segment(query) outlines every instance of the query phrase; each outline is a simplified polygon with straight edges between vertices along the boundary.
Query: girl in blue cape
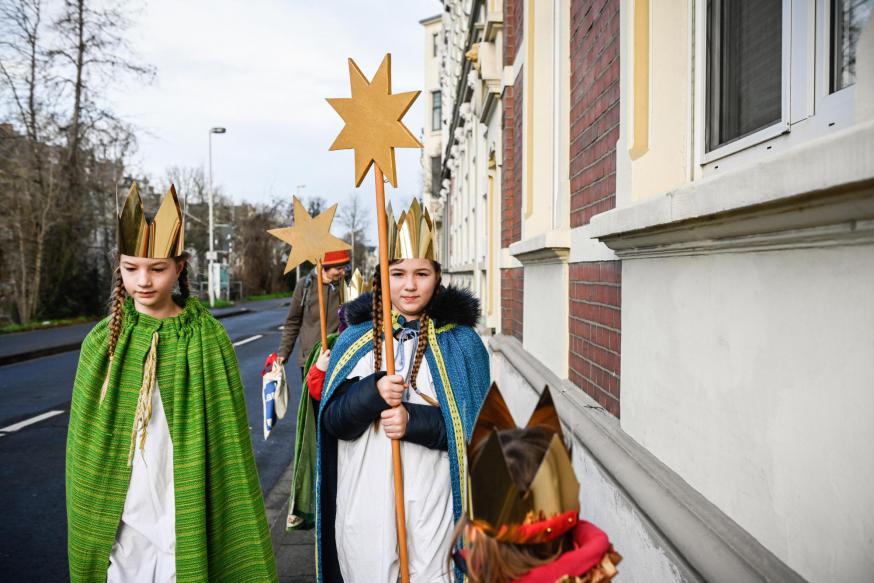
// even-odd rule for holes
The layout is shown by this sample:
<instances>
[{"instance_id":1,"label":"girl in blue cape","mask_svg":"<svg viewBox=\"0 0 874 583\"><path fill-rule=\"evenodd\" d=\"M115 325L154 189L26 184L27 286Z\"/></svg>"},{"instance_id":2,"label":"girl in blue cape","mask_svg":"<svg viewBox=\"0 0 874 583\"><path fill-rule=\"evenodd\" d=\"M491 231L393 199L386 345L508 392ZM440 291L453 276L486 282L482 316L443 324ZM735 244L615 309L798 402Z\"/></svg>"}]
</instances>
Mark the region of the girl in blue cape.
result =
<instances>
[{"instance_id":1,"label":"girl in blue cape","mask_svg":"<svg viewBox=\"0 0 874 583\"><path fill-rule=\"evenodd\" d=\"M329 582L397 582L399 573L392 478L391 439L401 439L410 574L414 582L450 581L445 557L452 543L453 524L465 512L466 470L465 447L490 382L489 358L482 342L472 327L478 320L479 302L467 291L440 285L441 267L431 256L396 259L390 262L389 274L395 336L396 375L386 376L383 349L381 295L378 276L374 278L373 294L365 294L345 307L349 328L342 333L333 348L317 420L316 508L317 580Z\"/></svg>"}]
</instances>

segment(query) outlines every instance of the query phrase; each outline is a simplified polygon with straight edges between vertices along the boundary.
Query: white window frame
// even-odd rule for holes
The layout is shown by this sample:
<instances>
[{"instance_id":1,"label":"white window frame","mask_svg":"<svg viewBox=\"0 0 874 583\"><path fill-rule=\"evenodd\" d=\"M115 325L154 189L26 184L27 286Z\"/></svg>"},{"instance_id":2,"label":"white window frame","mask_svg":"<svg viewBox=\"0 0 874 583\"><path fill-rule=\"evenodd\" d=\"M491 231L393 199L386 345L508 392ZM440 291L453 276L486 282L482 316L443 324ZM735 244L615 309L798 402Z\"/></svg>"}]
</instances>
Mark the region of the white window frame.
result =
<instances>
[{"instance_id":1,"label":"white window frame","mask_svg":"<svg viewBox=\"0 0 874 583\"><path fill-rule=\"evenodd\" d=\"M817 22L822 24L816 28L816 45L820 50L820 54L816 60L815 82L817 90L815 96L816 110L818 114L823 114L830 119L831 128L837 125L846 126L853 122L854 116L854 109L855 83L830 94L831 76L831 0L818 0L816 4L816 16Z\"/></svg>"},{"instance_id":2,"label":"white window frame","mask_svg":"<svg viewBox=\"0 0 874 583\"><path fill-rule=\"evenodd\" d=\"M696 39L695 62L703 65L696 68L695 76L696 96L696 135L698 158L701 164L706 164L765 141L789 131L790 121L790 94L791 34L792 0L782 0L782 22L783 32L781 40L781 118L773 124L707 152L706 148L707 100L707 68L709 61L707 55L707 0L701 0L696 3Z\"/></svg>"},{"instance_id":3,"label":"white window frame","mask_svg":"<svg viewBox=\"0 0 874 583\"><path fill-rule=\"evenodd\" d=\"M707 80L706 75L707 56L706 35L707 0L696 0L693 18L695 26L695 63L703 65L694 67L695 112L694 145L696 174L707 174L713 171L748 165L768 151L781 150L805 141L848 127L854 123L855 84L829 94L831 61L830 56L830 0L783 0L782 75L782 109L780 121L756 132L707 152L705 139L707 118L706 103Z\"/></svg>"}]
</instances>

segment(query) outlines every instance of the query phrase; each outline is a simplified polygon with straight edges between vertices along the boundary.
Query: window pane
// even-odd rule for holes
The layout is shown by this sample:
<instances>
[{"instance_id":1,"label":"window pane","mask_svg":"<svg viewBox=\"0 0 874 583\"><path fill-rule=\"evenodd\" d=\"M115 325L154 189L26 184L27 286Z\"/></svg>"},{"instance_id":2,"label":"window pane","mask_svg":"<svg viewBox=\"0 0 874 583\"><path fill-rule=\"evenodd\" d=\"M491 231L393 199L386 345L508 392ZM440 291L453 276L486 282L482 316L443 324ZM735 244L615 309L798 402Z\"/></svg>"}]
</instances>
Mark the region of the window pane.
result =
<instances>
[{"instance_id":1,"label":"window pane","mask_svg":"<svg viewBox=\"0 0 874 583\"><path fill-rule=\"evenodd\" d=\"M441 91L432 91L432 122L431 127L432 131L438 131L441 126L442 109L441 100Z\"/></svg>"},{"instance_id":2,"label":"window pane","mask_svg":"<svg viewBox=\"0 0 874 583\"><path fill-rule=\"evenodd\" d=\"M707 124L707 147L708 151L773 124L781 119L782 87L782 0L711 0L708 11Z\"/></svg>"},{"instance_id":3,"label":"window pane","mask_svg":"<svg viewBox=\"0 0 874 583\"><path fill-rule=\"evenodd\" d=\"M831 53L832 59L830 91L834 92L854 84L855 78L856 51L859 35L870 17L874 0L831 0Z\"/></svg>"},{"instance_id":4,"label":"window pane","mask_svg":"<svg viewBox=\"0 0 874 583\"><path fill-rule=\"evenodd\" d=\"M441 164L441 155L431 157L431 193L433 197L438 198L441 188L441 173L442 169Z\"/></svg>"},{"instance_id":5,"label":"window pane","mask_svg":"<svg viewBox=\"0 0 874 583\"><path fill-rule=\"evenodd\" d=\"M438 33L433 33L432 36L432 57L436 57L438 53L438 40L439 36Z\"/></svg>"}]
</instances>

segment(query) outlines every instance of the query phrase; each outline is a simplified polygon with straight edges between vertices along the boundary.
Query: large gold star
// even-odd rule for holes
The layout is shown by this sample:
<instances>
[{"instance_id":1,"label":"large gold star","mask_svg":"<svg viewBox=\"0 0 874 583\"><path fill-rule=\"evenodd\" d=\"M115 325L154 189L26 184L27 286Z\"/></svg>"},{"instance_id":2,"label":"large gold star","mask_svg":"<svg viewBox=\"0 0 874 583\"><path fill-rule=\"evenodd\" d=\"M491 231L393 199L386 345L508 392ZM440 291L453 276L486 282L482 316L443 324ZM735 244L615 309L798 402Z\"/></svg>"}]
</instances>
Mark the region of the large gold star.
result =
<instances>
[{"instance_id":1,"label":"large gold star","mask_svg":"<svg viewBox=\"0 0 874 583\"><path fill-rule=\"evenodd\" d=\"M315 263L321 260L325 253L335 251L350 249L350 245L344 241L330 234L331 225L337 206L337 203L315 217L311 216L298 198L294 196L294 226L267 230L268 233L291 245L291 249L284 273L286 274L304 261Z\"/></svg>"},{"instance_id":2,"label":"large gold star","mask_svg":"<svg viewBox=\"0 0 874 583\"><path fill-rule=\"evenodd\" d=\"M400 122L420 92L416 91L391 94L391 56L387 53L370 83L353 60L348 59L352 98L328 98L328 102L344 120L346 124L329 150L355 149L355 187L360 185L372 164L376 163L393 186L397 187L394 147L407 147L422 148L421 142Z\"/></svg>"}]
</instances>

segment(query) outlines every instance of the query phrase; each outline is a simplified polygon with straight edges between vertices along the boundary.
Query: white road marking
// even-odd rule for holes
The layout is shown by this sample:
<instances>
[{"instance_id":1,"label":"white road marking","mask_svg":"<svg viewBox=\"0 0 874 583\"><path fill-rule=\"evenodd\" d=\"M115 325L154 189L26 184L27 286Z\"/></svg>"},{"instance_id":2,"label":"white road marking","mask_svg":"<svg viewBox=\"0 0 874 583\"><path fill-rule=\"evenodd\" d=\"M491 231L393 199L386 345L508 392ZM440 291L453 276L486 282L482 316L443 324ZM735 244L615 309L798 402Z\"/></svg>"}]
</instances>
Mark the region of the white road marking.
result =
<instances>
[{"instance_id":1,"label":"white road marking","mask_svg":"<svg viewBox=\"0 0 874 583\"><path fill-rule=\"evenodd\" d=\"M63 410L54 410L36 416L6 427L0 429L0 433L6 433L15 432L23 428L63 413Z\"/></svg>"},{"instance_id":2,"label":"white road marking","mask_svg":"<svg viewBox=\"0 0 874 583\"><path fill-rule=\"evenodd\" d=\"M233 346L240 346L259 339L263 337L264 336L259 334L249 338L233 343Z\"/></svg>"}]
</instances>

